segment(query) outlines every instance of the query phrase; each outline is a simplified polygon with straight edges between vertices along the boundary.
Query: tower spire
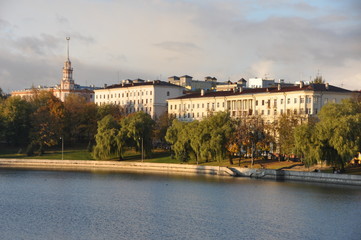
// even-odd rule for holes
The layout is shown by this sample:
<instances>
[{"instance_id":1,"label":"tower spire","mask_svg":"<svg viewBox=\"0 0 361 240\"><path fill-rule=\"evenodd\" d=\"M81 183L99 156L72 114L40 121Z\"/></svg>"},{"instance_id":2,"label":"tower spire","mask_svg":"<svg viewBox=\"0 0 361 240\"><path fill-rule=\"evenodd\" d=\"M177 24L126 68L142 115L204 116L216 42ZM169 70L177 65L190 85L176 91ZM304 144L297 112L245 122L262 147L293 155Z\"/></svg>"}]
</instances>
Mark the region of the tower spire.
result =
<instances>
[{"instance_id":1,"label":"tower spire","mask_svg":"<svg viewBox=\"0 0 361 240\"><path fill-rule=\"evenodd\" d=\"M69 57L69 43L70 37L66 37L67 43L67 56L68 62L70 60Z\"/></svg>"}]
</instances>

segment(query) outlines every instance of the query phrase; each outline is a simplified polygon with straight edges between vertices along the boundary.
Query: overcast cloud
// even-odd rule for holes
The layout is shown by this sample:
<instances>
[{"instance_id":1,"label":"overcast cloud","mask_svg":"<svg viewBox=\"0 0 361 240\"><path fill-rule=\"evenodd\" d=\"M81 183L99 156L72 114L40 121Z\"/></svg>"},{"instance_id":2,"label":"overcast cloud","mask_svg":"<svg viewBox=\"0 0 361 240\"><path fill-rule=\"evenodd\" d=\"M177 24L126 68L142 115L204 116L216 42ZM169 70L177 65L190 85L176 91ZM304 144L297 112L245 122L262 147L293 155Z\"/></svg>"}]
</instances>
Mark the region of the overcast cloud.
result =
<instances>
[{"instance_id":1,"label":"overcast cloud","mask_svg":"<svg viewBox=\"0 0 361 240\"><path fill-rule=\"evenodd\" d=\"M329 83L354 90L361 89L361 3L357 0L327 0L312 1L284 0L121 0L68 0L58 1L36 0L0 0L0 87L7 92L37 85L54 85L60 82L64 62L66 58L66 37L70 36L70 57L74 70L75 83L102 86L106 83L111 84L127 78L160 79L165 80L168 76L189 74L196 79L202 79L206 76L213 76L222 81L230 80L235 81L241 78L258 77L282 78L289 82L313 79L319 71Z\"/></svg>"}]
</instances>

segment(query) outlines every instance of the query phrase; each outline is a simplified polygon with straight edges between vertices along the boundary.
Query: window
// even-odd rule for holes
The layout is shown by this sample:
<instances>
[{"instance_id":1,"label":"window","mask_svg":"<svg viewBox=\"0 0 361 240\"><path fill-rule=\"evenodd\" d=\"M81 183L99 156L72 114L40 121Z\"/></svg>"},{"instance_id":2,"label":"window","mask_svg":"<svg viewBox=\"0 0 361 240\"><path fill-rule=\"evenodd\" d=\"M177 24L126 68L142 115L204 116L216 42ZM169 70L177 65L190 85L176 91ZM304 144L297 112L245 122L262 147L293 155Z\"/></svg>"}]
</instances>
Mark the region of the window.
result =
<instances>
[{"instance_id":1,"label":"window","mask_svg":"<svg viewBox=\"0 0 361 240\"><path fill-rule=\"evenodd\" d=\"M258 106L258 100L256 100L255 103L256 106Z\"/></svg>"},{"instance_id":2,"label":"window","mask_svg":"<svg viewBox=\"0 0 361 240\"><path fill-rule=\"evenodd\" d=\"M174 109L176 110L177 109L177 105L174 105Z\"/></svg>"},{"instance_id":3,"label":"window","mask_svg":"<svg viewBox=\"0 0 361 240\"><path fill-rule=\"evenodd\" d=\"M300 103L304 103L304 98L300 98Z\"/></svg>"},{"instance_id":4,"label":"window","mask_svg":"<svg viewBox=\"0 0 361 240\"><path fill-rule=\"evenodd\" d=\"M277 115L277 111L278 110L274 109L274 115Z\"/></svg>"},{"instance_id":5,"label":"window","mask_svg":"<svg viewBox=\"0 0 361 240\"><path fill-rule=\"evenodd\" d=\"M202 102L202 108L204 108L204 104Z\"/></svg>"},{"instance_id":6,"label":"window","mask_svg":"<svg viewBox=\"0 0 361 240\"><path fill-rule=\"evenodd\" d=\"M199 104L197 104L197 108L199 108Z\"/></svg>"},{"instance_id":7,"label":"window","mask_svg":"<svg viewBox=\"0 0 361 240\"><path fill-rule=\"evenodd\" d=\"M274 107L277 107L277 99L274 99Z\"/></svg>"},{"instance_id":8,"label":"window","mask_svg":"<svg viewBox=\"0 0 361 240\"><path fill-rule=\"evenodd\" d=\"M170 109L171 111L173 106L171 105L170 105Z\"/></svg>"},{"instance_id":9,"label":"window","mask_svg":"<svg viewBox=\"0 0 361 240\"><path fill-rule=\"evenodd\" d=\"M283 104L283 99L281 99L280 102L280 104Z\"/></svg>"},{"instance_id":10,"label":"window","mask_svg":"<svg viewBox=\"0 0 361 240\"><path fill-rule=\"evenodd\" d=\"M281 109L280 112L281 116L283 113L283 109Z\"/></svg>"},{"instance_id":11,"label":"window","mask_svg":"<svg viewBox=\"0 0 361 240\"><path fill-rule=\"evenodd\" d=\"M197 112L197 117L199 117L199 112Z\"/></svg>"},{"instance_id":12,"label":"window","mask_svg":"<svg viewBox=\"0 0 361 240\"><path fill-rule=\"evenodd\" d=\"M264 110L262 110L261 113L261 115L264 115Z\"/></svg>"},{"instance_id":13,"label":"window","mask_svg":"<svg viewBox=\"0 0 361 240\"><path fill-rule=\"evenodd\" d=\"M262 106L264 106L264 100L262 100Z\"/></svg>"},{"instance_id":14,"label":"window","mask_svg":"<svg viewBox=\"0 0 361 240\"><path fill-rule=\"evenodd\" d=\"M152 91L150 91L150 95L152 95Z\"/></svg>"},{"instance_id":15,"label":"window","mask_svg":"<svg viewBox=\"0 0 361 240\"><path fill-rule=\"evenodd\" d=\"M297 98L294 98L294 102L296 105L297 101Z\"/></svg>"},{"instance_id":16,"label":"window","mask_svg":"<svg viewBox=\"0 0 361 240\"><path fill-rule=\"evenodd\" d=\"M270 110L267 110L267 115L270 115Z\"/></svg>"},{"instance_id":17,"label":"window","mask_svg":"<svg viewBox=\"0 0 361 240\"><path fill-rule=\"evenodd\" d=\"M168 90L167 92L167 96L170 96L170 92Z\"/></svg>"},{"instance_id":18,"label":"window","mask_svg":"<svg viewBox=\"0 0 361 240\"><path fill-rule=\"evenodd\" d=\"M287 104L290 104L291 100L290 98L287 98Z\"/></svg>"}]
</instances>

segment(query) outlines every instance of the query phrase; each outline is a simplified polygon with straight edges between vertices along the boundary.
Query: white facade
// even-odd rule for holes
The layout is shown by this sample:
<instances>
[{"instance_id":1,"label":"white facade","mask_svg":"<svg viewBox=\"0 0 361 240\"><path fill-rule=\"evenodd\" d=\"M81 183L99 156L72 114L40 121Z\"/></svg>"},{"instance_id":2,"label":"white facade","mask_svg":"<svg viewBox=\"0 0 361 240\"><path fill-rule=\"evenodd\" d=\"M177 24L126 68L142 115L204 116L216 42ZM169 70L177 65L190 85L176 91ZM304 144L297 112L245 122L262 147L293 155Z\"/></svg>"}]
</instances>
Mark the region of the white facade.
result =
<instances>
[{"instance_id":1,"label":"white facade","mask_svg":"<svg viewBox=\"0 0 361 240\"><path fill-rule=\"evenodd\" d=\"M320 84L306 85L300 84L299 86L285 87L280 86L269 88L243 89L241 88L235 91L213 92L206 93L202 92L168 100L168 113L180 120L185 121L200 120L213 112L224 111L228 111L232 117L252 116L259 115L263 117L265 121L272 122L278 118L281 114L297 114L305 117L317 115L321 108L329 102L339 103L343 99L353 97L353 92L326 84Z\"/></svg>"},{"instance_id":2,"label":"white facade","mask_svg":"<svg viewBox=\"0 0 361 240\"><path fill-rule=\"evenodd\" d=\"M159 117L161 115L167 110L167 99L179 97L183 95L183 87L178 86L157 80L156 81L140 82L130 82L109 86L103 89L95 90L95 102L97 105L114 104L121 106L127 114L130 113L141 111L148 113L153 118Z\"/></svg>"},{"instance_id":3,"label":"white facade","mask_svg":"<svg viewBox=\"0 0 361 240\"><path fill-rule=\"evenodd\" d=\"M255 78L250 78L248 82L248 87L251 88L264 88L273 86L275 84L275 80L274 79L270 80L271 79Z\"/></svg>"}]
</instances>

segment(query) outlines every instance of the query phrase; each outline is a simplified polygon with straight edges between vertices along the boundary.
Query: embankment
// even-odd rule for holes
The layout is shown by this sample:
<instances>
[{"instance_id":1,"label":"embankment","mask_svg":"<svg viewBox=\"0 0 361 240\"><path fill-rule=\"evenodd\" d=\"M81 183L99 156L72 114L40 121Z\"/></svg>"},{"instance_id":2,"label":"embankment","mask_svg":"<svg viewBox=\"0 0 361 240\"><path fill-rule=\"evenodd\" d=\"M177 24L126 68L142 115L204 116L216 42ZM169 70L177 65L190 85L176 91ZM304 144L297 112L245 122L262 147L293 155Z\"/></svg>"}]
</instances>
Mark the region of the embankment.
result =
<instances>
[{"instance_id":1,"label":"embankment","mask_svg":"<svg viewBox=\"0 0 361 240\"><path fill-rule=\"evenodd\" d=\"M238 168L230 168L237 176L244 177L258 178L265 179L281 180L288 181L286 180L299 181L315 182L324 183L344 184L351 185L357 185L361 186L361 175L337 174L317 172L290 171L284 170L260 169Z\"/></svg>"},{"instance_id":2,"label":"embankment","mask_svg":"<svg viewBox=\"0 0 361 240\"><path fill-rule=\"evenodd\" d=\"M182 164L150 163L134 162L104 161L72 160L54 160L32 159L0 159L0 168L23 168L55 170L96 170L119 171L129 171L180 174L199 174L212 175L255 178L262 179L268 179L286 181L290 180L295 181L300 181L326 183L354 185L361 186L361 176L357 175L339 174L334 174L315 172L289 171L285 170L258 169L242 168L233 168L213 166L205 166Z\"/></svg>"},{"instance_id":3,"label":"embankment","mask_svg":"<svg viewBox=\"0 0 361 240\"><path fill-rule=\"evenodd\" d=\"M100 170L123 171L138 171L157 172L178 173L201 174L214 175L229 176L233 176L234 172L225 167L211 166L202 166L182 164L147 163L137 162L102 161L74 160L54 160L32 159L0 159L0 168L23 168L46 169L50 169L57 170L55 169L68 170Z\"/></svg>"}]
</instances>

